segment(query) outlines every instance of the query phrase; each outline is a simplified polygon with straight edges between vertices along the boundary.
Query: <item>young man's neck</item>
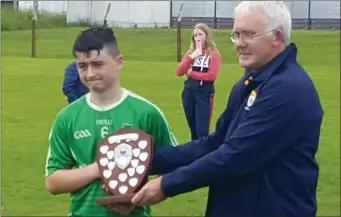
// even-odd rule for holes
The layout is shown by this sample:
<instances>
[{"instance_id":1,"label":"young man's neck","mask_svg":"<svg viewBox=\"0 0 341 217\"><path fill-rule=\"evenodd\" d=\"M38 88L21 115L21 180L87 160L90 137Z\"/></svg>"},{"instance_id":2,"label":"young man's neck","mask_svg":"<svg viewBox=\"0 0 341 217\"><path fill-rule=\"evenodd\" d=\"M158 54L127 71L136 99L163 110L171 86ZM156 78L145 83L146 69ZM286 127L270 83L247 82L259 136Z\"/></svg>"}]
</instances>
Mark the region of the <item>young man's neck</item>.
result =
<instances>
[{"instance_id":1,"label":"young man's neck","mask_svg":"<svg viewBox=\"0 0 341 217\"><path fill-rule=\"evenodd\" d=\"M111 105L119 101L121 98L124 92L124 89L119 85L114 85L113 87L109 89L104 92L99 93L97 92L91 92L90 95L90 99L92 103L99 107L106 107Z\"/></svg>"}]
</instances>

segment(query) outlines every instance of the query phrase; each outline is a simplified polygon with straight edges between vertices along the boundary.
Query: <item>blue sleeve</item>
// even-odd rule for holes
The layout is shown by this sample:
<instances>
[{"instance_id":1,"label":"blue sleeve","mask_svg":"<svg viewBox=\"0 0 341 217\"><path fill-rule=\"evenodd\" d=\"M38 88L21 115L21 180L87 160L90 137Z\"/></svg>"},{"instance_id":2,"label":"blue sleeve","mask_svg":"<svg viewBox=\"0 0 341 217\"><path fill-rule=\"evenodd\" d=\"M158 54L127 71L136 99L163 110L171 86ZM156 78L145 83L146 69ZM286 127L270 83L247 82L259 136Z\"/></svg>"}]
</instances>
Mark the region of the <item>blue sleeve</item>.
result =
<instances>
[{"instance_id":1,"label":"blue sleeve","mask_svg":"<svg viewBox=\"0 0 341 217\"><path fill-rule=\"evenodd\" d=\"M289 146L296 140L302 131L306 131L311 125L309 121L309 115L303 109L309 109L302 104L308 105L306 98L307 95L301 94L304 88L298 85L286 85L278 83L263 89L261 94L259 95L241 123L237 127L231 137L225 140L221 146L216 150L197 160L193 163L175 170L163 176L161 185L166 196L171 197L180 194L189 192L199 188L209 186L221 180L232 181L249 174L252 173Z\"/></svg>"},{"instance_id":2,"label":"blue sleeve","mask_svg":"<svg viewBox=\"0 0 341 217\"><path fill-rule=\"evenodd\" d=\"M196 160L201 157L213 151L219 147L223 141L222 129L221 124L222 117L220 117L217 122L216 128L216 132L211 134L207 137L192 141L182 145L175 146L169 146L161 147L154 153L151 171L150 174L153 175L159 175L167 173L172 171L182 166L188 165Z\"/></svg>"},{"instance_id":3,"label":"blue sleeve","mask_svg":"<svg viewBox=\"0 0 341 217\"><path fill-rule=\"evenodd\" d=\"M216 127L215 132L211 134L207 137L196 140L174 147L164 147L160 148L154 153L151 171L151 175L160 175L168 173L180 167L188 165L200 158L215 150L222 144L225 137L225 133L232 119L233 112L231 111L235 106L234 99L232 95L230 94L227 104L226 110L220 116L216 123ZM232 92L236 91L237 84L232 88Z\"/></svg>"},{"instance_id":4,"label":"blue sleeve","mask_svg":"<svg viewBox=\"0 0 341 217\"><path fill-rule=\"evenodd\" d=\"M193 162L197 159L216 149L215 145L220 143L214 141L218 139L218 138L214 132L207 137L197 140L192 141L182 145L174 146L164 146L155 151L153 158L152 166L150 174L153 175L159 175L167 173L172 171L182 166L188 165Z\"/></svg>"},{"instance_id":5,"label":"blue sleeve","mask_svg":"<svg viewBox=\"0 0 341 217\"><path fill-rule=\"evenodd\" d=\"M68 99L69 104L78 98L76 88L79 81L79 76L76 63L74 62L73 62L65 69L63 85L62 89L64 94Z\"/></svg>"}]
</instances>

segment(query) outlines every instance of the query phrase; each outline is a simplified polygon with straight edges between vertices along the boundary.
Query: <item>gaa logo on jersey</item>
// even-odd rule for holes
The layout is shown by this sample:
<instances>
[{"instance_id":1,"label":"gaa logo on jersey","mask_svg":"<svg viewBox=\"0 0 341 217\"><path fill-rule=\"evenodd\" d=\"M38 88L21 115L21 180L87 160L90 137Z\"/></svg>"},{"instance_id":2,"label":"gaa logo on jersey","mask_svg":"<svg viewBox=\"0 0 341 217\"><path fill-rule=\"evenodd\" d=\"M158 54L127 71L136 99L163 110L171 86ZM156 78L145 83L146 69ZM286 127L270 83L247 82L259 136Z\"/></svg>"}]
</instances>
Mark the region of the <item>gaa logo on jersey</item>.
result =
<instances>
[{"instance_id":1,"label":"gaa logo on jersey","mask_svg":"<svg viewBox=\"0 0 341 217\"><path fill-rule=\"evenodd\" d=\"M89 137L91 136L91 132L90 134L89 130L85 129L86 130L81 130L77 131L74 133L74 137L75 139L79 139Z\"/></svg>"}]
</instances>

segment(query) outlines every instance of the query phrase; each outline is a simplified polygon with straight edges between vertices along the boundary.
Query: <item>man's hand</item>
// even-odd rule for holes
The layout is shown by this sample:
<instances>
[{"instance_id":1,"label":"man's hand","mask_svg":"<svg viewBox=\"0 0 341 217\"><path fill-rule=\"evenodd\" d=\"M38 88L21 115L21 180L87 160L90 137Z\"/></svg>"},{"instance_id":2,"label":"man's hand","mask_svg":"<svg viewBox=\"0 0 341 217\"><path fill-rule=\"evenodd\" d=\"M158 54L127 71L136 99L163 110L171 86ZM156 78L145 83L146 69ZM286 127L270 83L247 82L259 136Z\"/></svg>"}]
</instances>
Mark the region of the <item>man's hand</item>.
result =
<instances>
[{"instance_id":1,"label":"man's hand","mask_svg":"<svg viewBox=\"0 0 341 217\"><path fill-rule=\"evenodd\" d=\"M162 177L159 177L155 179L150 181L144 185L144 186L132 199L132 203L136 205L152 205L158 203L162 201L166 198L161 188L161 183Z\"/></svg>"},{"instance_id":2,"label":"man's hand","mask_svg":"<svg viewBox=\"0 0 341 217\"><path fill-rule=\"evenodd\" d=\"M103 207L110 211L121 214L122 215L128 215L135 209L136 205L132 204L118 204L112 203L114 204L108 204ZM109 192L109 190L105 187L104 183L102 186L105 191Z\"/></svg>"},{"instance_id":3,"label":"man's hand","mask_svg":"<svg viewBox=\"0 0 341 217\"><path fill-rule=\"evenodd\" d=\"M108 210L113 212L118 213L122 215L128 215L135 209L136 205L132 204L110 204L103 206Z\"/></svg>"}]
</instances>

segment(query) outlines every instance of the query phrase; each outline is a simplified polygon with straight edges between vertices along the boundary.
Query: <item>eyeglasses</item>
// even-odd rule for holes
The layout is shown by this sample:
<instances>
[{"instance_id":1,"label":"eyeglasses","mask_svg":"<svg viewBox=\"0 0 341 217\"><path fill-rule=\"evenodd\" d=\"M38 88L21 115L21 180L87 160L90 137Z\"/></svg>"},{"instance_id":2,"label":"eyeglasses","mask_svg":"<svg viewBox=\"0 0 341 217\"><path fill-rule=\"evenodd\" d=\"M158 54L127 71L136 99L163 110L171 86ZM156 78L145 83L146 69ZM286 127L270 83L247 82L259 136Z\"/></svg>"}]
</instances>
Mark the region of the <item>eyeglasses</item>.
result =
<instances>
[{"instance_id":1,"label":"eyeglasses","mask_svg":"<svg viewBox=\"0 0 341 217\"><path fill-rule=\"evenodd\" d=\"M259 36L275 31L276 30L271 30L266 32L260 33L245 33L233 32L230 34L230 38L232 42L232 43L236 43L238 41L236 40L241 40L245 43L250 43L253 39L254 37Z\"/></svg>"}]
</instances>

